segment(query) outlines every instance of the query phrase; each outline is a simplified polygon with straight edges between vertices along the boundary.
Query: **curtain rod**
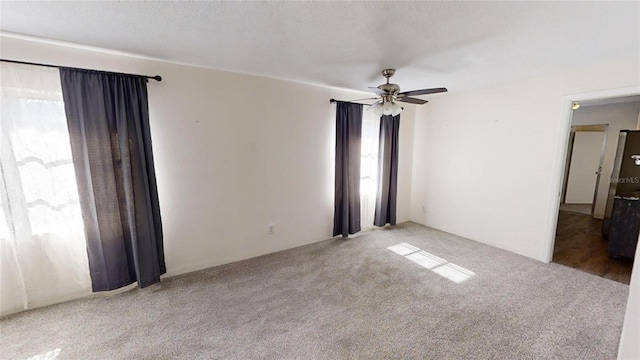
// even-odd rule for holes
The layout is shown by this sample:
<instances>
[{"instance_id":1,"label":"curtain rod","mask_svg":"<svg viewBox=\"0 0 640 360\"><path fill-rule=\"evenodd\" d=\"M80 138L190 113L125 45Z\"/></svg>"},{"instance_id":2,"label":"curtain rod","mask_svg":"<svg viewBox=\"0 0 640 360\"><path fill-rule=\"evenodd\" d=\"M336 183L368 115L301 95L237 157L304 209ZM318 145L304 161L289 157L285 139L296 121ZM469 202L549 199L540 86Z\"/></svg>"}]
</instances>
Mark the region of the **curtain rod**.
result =
<instances>
[{"instance_id":1,"label":"curtain rod","mask_svg":"<svg viewBox=\"0 0 640 360\"><path fill-rule=\"evenodd\" d=\"M106 73L115 74L120 75L135 76L143 77L149 79L153 79L157 81L162 81L162 77L159 75L151 76L135 74L123 73L107 71L94 70L90 69L79 68L63 66L47 64L39 63L27 62L14 60L4 59L0 59L1 62L15 63L18 64L31 65L47 67L56 68L66 68L78 70L93 71L98 71Z\"/></svg>"},{"instance_id":2,"label":"curtain rod","mask_svg":"<svg viewBox=\"0 0 640 360\"><path fill-rule=\"evenodd\" d=\"M337 100L333 98L329 99L330 103L342 102L347 103L363 105L369 105L371 104L366 104L354 102L348 101Z\"/></svg>"}]
</instances>

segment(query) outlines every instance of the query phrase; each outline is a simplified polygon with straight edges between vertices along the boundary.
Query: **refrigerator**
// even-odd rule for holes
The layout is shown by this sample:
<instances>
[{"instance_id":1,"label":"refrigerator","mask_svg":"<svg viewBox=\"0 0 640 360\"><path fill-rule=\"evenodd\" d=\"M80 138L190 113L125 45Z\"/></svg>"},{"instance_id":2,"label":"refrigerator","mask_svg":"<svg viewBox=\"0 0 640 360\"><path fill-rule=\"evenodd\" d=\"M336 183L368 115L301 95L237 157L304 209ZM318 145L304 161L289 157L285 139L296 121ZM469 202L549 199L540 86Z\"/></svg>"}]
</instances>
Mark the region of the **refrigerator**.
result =
<instances>
[{"instance_id":1,"label":"refrigerator","mask_svg":"<svg viewBox=\"0 0 640 360\"><path fill-rule=\"evenodd\" d=\"M620 198L624 194L640 191L640 130L621 130L619 136L616 153L610 183L604 217L602 232L603 237L608 238L609 236L613 210L616 197Z\"/></svg>"}]
</instances>

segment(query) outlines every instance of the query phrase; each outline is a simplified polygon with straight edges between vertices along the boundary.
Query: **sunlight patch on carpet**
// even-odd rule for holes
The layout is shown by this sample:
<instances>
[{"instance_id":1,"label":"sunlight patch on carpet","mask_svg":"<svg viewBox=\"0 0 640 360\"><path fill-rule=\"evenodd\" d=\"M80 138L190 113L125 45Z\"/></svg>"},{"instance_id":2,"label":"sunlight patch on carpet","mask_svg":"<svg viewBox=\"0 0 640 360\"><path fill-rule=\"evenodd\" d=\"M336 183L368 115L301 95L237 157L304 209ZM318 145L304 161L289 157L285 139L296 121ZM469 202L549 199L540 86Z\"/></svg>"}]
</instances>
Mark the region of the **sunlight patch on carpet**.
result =
<instances>
[{"instance_id":1,"label":"sunlight patch on carpet","mask_svg":"<svg viewBox=\"0 0 640 360\"><path fill-rule=\"evenodd\" d=\"M422 250L405 256L408 259L428 269L432 269L438 266L443 265L447 263L447 261L443 259Z\"/></svg>"},{"instance_id":2,"label":"sunlight patch on carpet","mask_svg":"<svg viewBox=\"0 0 640 360\"><path fill-rule=\"evenodd\" d=\"M457 283L461 283L476 275L475 273L458 265L420 249L419 248L407 243L401 243L388 247L387 249L423 267L432 271L437 274Z\"/></svg>"},{"instance_id":3,"label":"sunlight patch on carpet","mask_svg":"<svg viewBox=\"0 0 640 360\"><path fill-rule=\"evenodd\" d=\"M388 249L402 256L404 256L420 250L420 249L414 246L407 243L402 243L388 247Z\"/></svg>"},{"instance_id":4,"label":"sunlight patch on carpet","mask_svg":"<svg viewBox=\"0 0 640 360\"><path fill-rule=\"evenodd\" d=\"M57 359L62 349L56 349L54 350L48 351L48 352L36 355L28 358L27 360L53 360Z\"/></svg>"}]
</instances>

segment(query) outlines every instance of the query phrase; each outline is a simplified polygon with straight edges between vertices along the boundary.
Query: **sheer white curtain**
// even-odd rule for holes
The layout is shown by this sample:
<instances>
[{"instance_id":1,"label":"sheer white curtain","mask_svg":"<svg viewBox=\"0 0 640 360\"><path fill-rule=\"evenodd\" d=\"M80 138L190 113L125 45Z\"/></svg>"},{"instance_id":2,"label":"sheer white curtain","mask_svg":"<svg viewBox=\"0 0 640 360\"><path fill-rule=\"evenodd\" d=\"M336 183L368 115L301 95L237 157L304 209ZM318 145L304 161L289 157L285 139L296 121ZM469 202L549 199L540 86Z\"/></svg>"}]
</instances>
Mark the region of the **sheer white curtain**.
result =
<instances>
[{"instance_id":1,"label":"sheer white curtain","mask_svg":"<svg viewBox=\"0 0 640 360\"><path fill-rule=\"evenodd\" d=\"M373 227L376 201L378 161L378 154L380 117L375 115L372 111L363 111L361 147L361 178L360 187L361 209L361 226L362 230L368 229Z\"/></svg>"},{"instance_id":2,"label":"sheer white curtain","mask_svg":"<svg viewBox=\"0 0 640 360\"><path fill-rule=\"evenodd\" d=\"M91 282L89 274L85 239L62 96L59 73L58 69L2 63L0 67L1 76L0 165L0 313L5 314L32 307L46 305L91 293Z\"/></svg>"}]
</instances>

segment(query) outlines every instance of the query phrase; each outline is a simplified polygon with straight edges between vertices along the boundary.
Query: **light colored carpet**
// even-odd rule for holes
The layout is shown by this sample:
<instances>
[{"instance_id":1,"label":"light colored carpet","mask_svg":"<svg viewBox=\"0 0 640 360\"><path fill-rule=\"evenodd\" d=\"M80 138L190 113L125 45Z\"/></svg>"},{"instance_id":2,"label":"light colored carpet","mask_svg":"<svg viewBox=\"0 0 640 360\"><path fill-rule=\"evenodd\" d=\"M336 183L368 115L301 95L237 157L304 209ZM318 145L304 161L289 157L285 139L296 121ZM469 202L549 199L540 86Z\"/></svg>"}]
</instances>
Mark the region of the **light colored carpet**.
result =
<instances>
[{"instance_id":1,"label":"light colored carpet","mask_svg":"<svg viewBox=\"0 0 640 360\"><path fill-rule=\"evenodd\" d=\"M106 297L88 298L13 315L1 320L1 358L21 359L59 349L58 359L336 359L348 358L379 359L407 358L416 359L612 359L616 357L629 286L555 264L546 264L449 234L411 223L405 223L391 229L373 230L349 240L335 239L164 280L159 285ZM403 256L386 248L404 242L430 254L417 252ZM458 282L453 281L441 274L453 274ZM394 249L411 251L404 246Z\"/></svg>"}]
</instances>

